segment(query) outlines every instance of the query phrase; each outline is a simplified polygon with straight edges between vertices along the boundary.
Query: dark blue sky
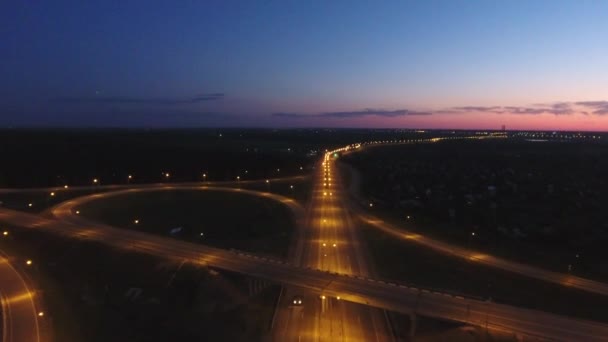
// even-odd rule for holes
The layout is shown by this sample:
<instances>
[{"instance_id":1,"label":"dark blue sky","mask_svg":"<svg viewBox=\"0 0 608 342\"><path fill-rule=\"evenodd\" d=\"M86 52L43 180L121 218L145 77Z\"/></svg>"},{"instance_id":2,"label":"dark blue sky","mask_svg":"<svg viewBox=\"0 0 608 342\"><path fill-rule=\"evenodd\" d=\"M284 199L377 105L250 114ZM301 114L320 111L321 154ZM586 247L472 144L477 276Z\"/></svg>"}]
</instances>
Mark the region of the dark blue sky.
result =
<instances>
[{"instance_id":1,"label":"dark blue sky","mask_svg":"<svg viewBox=\"0 0 608 342\"><path fill-rule=\"evenodd\" d=\"M498 127L502 122L514 127L587 129L594 126L608 129L608 102L604 102L608 93L607 27L608 2L566 1L397 1L393 2L325 1L98 1L13 1L0 4L0 125L161 127L166 126L282 126Z\"/></svg>"}]
</instances>

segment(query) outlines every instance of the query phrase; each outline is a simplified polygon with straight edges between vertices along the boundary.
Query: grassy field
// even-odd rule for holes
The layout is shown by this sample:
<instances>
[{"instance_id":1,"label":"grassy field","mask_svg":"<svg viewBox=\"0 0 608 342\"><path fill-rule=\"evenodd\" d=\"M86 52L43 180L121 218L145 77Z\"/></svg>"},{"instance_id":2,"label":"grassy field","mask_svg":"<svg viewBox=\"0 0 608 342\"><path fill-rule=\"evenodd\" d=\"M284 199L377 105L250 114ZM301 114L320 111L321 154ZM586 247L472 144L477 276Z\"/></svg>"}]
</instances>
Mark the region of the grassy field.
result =
<instances>
[{"instance_id":1,"label":"grassy field","mask_svg":"<svg viewBox=\"0 0 608 342\"><path fill-rule=\"evenodd\" d=\"M362 173L361 194L365 199L375 201L373 213L385 220L395 222L427 236L474 248L483 252L561 272L570 272L576 275L601 281L608 281L605 244L608 240L608 217L602 208L606 205L605 158L608 148L606 144L548 142L543 144L514 140L484 141L483 142L461 141L371 148L342 158ZM476 238L470 238L473 231Z\"/></svg>"},{"instance_id":2,"label":"grassy field","mask_svg":"<svg viewBox=\"0 0 608 342\"><path fill-rule=\"evenodd\" d=\"M115 196L105 199L89 202L78 208L82 216L114 226L170 236L190 241L196 241L224 248L232 248L279 256L286 255L290 237L295 224L294 218L289 208L272 200L249 195L216 191L204 191L176 190L128 194ZM178 233L170 234L171 229L182 228Z\"/></svg>"}]
</instances>

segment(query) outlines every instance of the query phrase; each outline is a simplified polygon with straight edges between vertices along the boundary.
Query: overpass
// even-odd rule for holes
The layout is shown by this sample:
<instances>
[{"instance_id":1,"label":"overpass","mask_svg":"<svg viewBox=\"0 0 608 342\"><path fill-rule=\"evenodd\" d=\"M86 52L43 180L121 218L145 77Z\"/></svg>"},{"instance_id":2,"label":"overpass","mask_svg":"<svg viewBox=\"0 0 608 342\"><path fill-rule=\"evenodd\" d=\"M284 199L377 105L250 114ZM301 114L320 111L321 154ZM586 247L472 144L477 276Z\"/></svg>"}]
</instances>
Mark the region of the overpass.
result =
<instances>
[{"instance_id":1,"label":"overpass","mask_svg":"<svg viewBox=\"0 0 608 342\"><path fill-rule=\"evenodd\" d=\"M552 340L579 341L605 341L608 337L608 324L570 318L553 314L444 293L364 277L334 273L308 268L298 267L282 261L258 256L237 251L230 251L144 233L105 226L88 226L6 209L0 209L0 223L58 234L68 237L101 242L117 248L169 258L184 260L197 264L248 275L287 285L301 287L328 297L339 297L344 300L407 314L417 314L429 317L479 326L489 329L505 330Z\"/></svg>"}]
</instances>

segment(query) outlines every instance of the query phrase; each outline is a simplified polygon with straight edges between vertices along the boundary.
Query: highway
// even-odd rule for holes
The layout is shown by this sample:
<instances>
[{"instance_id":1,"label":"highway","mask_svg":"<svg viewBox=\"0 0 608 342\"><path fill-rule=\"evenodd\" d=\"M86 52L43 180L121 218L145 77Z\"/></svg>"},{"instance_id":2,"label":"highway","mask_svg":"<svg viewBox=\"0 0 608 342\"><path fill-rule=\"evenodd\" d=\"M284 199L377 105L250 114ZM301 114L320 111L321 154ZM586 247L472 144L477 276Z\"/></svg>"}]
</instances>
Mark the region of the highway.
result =
<instances>
[{"instance_id":1,"label":"highway","mask_svg":"<svg viewBox=\"0 0 608 342\"><path fill-rule=\"evenodd\" d=\"M239 252L225 250L136 231L109 227L91 226L71 223L52 218L4 209L0 209L0 222L9 225L45 231L79 239L99 241L114 247L168 258L185 260L197 264L211 266L229 271L236 272L303 289L311 293L317 293L329 297L341 297L340 301L348 301L407 314L413 312L425 316L454 321L495 329L511 331L527 335L561 341L606 341L608 337L608 325L600 323L570 318L533 310L519 308L511 306L427 291L355 275L339 274L309 268L299 267L280 261Z\"/></svg>"},{"instance_id":2,"label":"highway","mask_svg":"<svg viewBox=\"0 0 608 342\"><path fill-rule=\"evenodd\" d=\"M12 264L9 258L4 253L0 253L0 298L2 309L2 342L37 342L41 341L38 318L38 311L34 299L35 294L28 285L26 280Z\"/></svg>"},{"instance_id":3,"label":"highway","mask_svg":"<svg viewBox=\"0 0 608 342\"><path fill-rule=\"evenodd\" d=\"M116 247L172 258L177 258L266 279L287 285L276 319L274 334L275 340L352 340L379 341L393 339L382 310L370 309L369 306L408 314L412 313L494 329L512 331L527 335L566 341L599 341L608 339L608 325L499 304L407 287L375 280L375 276L367 263L365 248L359 239L350 213L361 210L348 201L332 159L324 159L315 171L313 198L306 212L293 200L279 195L256 191L223 187L244 182L195 183L108 186L105 190L118 190L81 197L62 203L43 215L33 215L0 208L0 222L28 228L41 229L71 237L101 241ZM88 221L75 214L74 207L87 201L128 192L170 190L195 189L217 191L237 191L257 196L265 196L289 206L296 214L299 229L287 263L233 251L228 251L128 230L123 230ZM422 244L439 252L471 260L532 277L601 294L608 294L605 284L507 261L427 238L419 234L399 229L368 214L360 214L358 218L398 238ZM304 295L304 306L297 308L288 306L294 295ZM358 150L358 146L352 145L338 152ZM10 192L20 191L15 189L1 189Z\"/></svg>"},{"instance_id":4,"label":"highway","mask_svg":"<svg viewBox=\"0 0 608 342\"><path fill-rule=\"evenodd\" d=\"M327 154L316 167L313 177L313 188L311 201L308 207L304 227L304 233L296 243L295 252L289 259L294 265L331 272L353 275L370 276L370 268L366 261L365 249L358 236L350 214L343 202L340 175L335 171L334 160ZM273 340L279 341L394 341L384 311L341 300L336 297L323 296L318 292L306 292L299 288L285 287L278 307L273 332ZM301 296L305 299L303 305L293 305L292 300Z\"/></svg>"}]
</instances>

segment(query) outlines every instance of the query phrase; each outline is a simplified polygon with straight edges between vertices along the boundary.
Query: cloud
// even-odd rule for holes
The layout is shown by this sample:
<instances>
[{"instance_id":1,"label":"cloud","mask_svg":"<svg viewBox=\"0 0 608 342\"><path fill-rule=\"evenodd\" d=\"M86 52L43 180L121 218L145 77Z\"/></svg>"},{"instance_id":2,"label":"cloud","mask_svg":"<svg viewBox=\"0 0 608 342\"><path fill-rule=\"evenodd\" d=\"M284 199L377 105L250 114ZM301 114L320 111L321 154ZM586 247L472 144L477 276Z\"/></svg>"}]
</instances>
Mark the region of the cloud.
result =
<instances>
[{"instance_id":1,"label":"cloud","mask_svg":"<svg viewBox=\"0 0 608 342\"><path fill-rule=\"evenodd\" d=\"M219 100L224 98L224 93L210 93L208 94L202 94L189 98L141 98L131 97L111 96L109 97L105 96L83 97L59 97L49 100L56 103L81 104L141 104L164 105L192 104L201 102Z\"/></svg>"},{"instance_id":2,"label":"cloud","mask_svg":"<svg viewBox=\"0 0 608 342\"><path fill-rule=\"evenodd\" d=\"M592 110L592 114L599 115L608 115L608 101L579 101L581 102L576 102L577 105L583 106L591 109Z\"/></svg>"},{"instance_id":3,"label":"cloud","mask_svg":"<svg viewBox=\"0 0 608 342\"><path fill-rule=\"evenodd\" d=\"M562 102L558 103L530 106L474 106L452 107L451 110L458 112L480 112L500 114L532 115L544 114L563 115L569 115L575 112L569 103Z\"/></svg>"},{"instance_id":4,"label":"cloud","mask_svg":"<svg viewBox=\"0 0 608 342\"><path fill-rule=\"evenodd\" d=\"M459 111L469 111L467 112L475 111L488 112L492 112L500 109L502 107L498 106L466 106L462 107L452 107L451 109Z\"/></svg>"},{"instance_id":5,"label":"cloud","mask_svg":"<svg viewBox=\"0 0 608 342\"><path fill-rule=\"evenodd\" d=\"M392 110L372 109L364 109L366 110L354 111L349 111L327 112L312 114L292 113L286 112L274 113L270 114L275 117L290 118L310 118L314 117L329 118L355 118L369 116L389 117L390 118L406 116L431 115L433 114L432 112L416 111L412 111L405 109Z\"/></svg>"}]
</instances>

